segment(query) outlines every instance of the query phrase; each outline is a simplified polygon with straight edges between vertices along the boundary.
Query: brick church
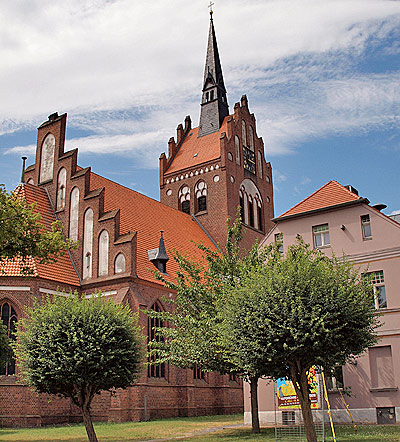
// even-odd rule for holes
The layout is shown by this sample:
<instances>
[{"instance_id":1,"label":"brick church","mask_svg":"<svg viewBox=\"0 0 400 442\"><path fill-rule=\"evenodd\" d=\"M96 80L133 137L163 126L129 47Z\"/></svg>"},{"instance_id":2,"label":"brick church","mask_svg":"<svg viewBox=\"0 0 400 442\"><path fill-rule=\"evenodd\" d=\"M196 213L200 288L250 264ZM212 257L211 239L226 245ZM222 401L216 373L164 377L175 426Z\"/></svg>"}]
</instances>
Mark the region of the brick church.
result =
<instances>
[{"instance_id":1,"label":"brick church","mask_svg":"<svg viewBox=\"0 0 400 442\"><path fill-rule=\"evenodd\" d=\"M173 249L196 259L201 253L194 243L215 247L225 242L226 222L228 217L234 218L240 206L245 233L244 246L249 248L256 239L261 240L270 229L273 216L273 191L271 165L266 162L263 141L257 134L255 117L250 112L245 94L230 113L213 22L211 15L202 92L199 126L194 128L189 116L176 128L176 137L171 137L168 143L168 154L162 153L160 157L160 203L78 165L78 150L64 151L67 116L54 113L38 128L36 162L25 169L24 180L14 191L29 203L35 202L45 228L58 219L63 224L65 235L79 243L78 248L61 257L56 263L47 265L31 260L33 276L22 276L17 262L6 264L0 276L0 306L2 319L12 333L26 306L33 306L33 300L48 295L58 296L75 290L83 296L89 297L99 290L117 303L129 304L132 310L166 308L163 297L174 296L150 273L155 267L172 279L178 268L172 257ZM204 373L198 368L180 369L168 364L145 367L137 385L113 394L104 392L93 401L92 413L94 420L113 421L141 420L162 417L243 412L242 384L235 378L217 373ZM0 424L7 426L31 426L80 421L80 411L68 400L36 394L18 381L18 368L13 360L0 369ZM150 337L155 323L140 312L141 325Z\"/></svg>"}]
</instances>

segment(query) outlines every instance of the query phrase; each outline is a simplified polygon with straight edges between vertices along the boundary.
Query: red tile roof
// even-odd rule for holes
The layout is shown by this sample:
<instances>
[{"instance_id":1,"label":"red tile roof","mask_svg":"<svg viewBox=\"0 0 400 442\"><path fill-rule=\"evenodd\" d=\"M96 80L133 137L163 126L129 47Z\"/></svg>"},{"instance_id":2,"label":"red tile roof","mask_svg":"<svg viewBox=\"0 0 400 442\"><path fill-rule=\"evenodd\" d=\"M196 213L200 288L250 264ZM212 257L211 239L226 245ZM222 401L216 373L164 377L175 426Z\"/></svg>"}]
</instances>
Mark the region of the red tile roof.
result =
<instances>
[{"instance_id":1,"label":"red tile roof","mask_svg":"<svg viewBox=\"0 0 400 442\"><path fill-rule=\"evenodd\" d=\"M120 234L125 234L129 232L137 232L137 274L139 278L153 282L157 281L147 269L155 270L155 268L148 258L147 251L158 247L160 238L160 230L164 231L165 246L170 259L167 264L167 271L169 275L174 276L178 269L177 263L172 259L173 249L191 258L200 259L203 253L193 243L204 243L205 246L214 247L212 242L191 216L170 207L128 188L91 172L90 191L101 187L105 187L104 211L120 209Z\"/></svg>"},{"instance_id":2,"label":"red tile roof","mask_svg":"<svg viewBox=\"0 0 400 442\"><path fill-rule=\"evenodd\" d=\"M38 277L71 285L79 286L79 279L74 269L68 253L58 258L57 262L50 264L40 264L36 258L29 258L28 264L33 273L29 276ZM41 222L46 230L51 230L51 225L56 219L47 195L43 188L36 187L30 184L20 184L15 190L17 197L21 199L25 199L28 204L36 203L34 212L41 214ZM0 273L0 276L22 276L20 264L21 260L17 258L14 260L5 262L0 267L4 273Z\"/></svg>"},{"instance_id":3,"label":"red tile roof","mask_svg":"<svg viewBox=\"0 0 400 442\"><path fill-rule=\"evenodd\" d=\"M278 219L285 217L320 209L326 208L354 201L361 200L362 198L352 192L337 182L338 181L331 180L319 189L284 213L277 218Z\"/></svg>"},{"instance_id":4,"label":"red tile roof","mask_svg":"<svg viewBox=\"0 0 400 442\"><path fill-rule=\"evenodd\" d=\"M179 171L220 158L220 137L222 133L227 131L227 119L229 116L225 118L219 131L198 138L198 127L191 130L187 135L170 166L165 173L166 175L178 172Z\"/></svg>"}]
</instances>

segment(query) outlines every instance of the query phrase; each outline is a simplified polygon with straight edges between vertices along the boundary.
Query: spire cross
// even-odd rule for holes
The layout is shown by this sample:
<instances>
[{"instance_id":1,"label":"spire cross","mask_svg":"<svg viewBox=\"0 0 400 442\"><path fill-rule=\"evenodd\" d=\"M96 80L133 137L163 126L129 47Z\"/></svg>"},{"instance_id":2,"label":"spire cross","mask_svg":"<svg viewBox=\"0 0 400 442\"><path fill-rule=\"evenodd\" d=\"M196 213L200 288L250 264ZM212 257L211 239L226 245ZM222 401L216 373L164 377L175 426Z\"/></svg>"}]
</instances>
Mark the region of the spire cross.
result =
<instances>
[{"instance_id":1,"label":"spire cross","mask_svg":"<svg viewBox=\"0 0 400 442\"><path fill-rule=\"evenodd\" d=\"M214 4L211 0L210 3L208 6L209 10L210 8L210 14L212 18L213 12L212 7Z\"/></svg>"}]
</instances>

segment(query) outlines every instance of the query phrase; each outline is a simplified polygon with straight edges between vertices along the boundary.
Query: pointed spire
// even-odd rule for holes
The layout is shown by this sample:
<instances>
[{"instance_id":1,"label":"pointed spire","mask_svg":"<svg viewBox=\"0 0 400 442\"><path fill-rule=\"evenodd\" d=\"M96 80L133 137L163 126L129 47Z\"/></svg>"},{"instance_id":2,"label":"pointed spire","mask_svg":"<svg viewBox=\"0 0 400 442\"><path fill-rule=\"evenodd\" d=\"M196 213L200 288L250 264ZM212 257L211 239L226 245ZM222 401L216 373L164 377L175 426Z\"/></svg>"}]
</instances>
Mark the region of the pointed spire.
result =
<instances>
[{"instance_id":1,"label":"pointed spire","mask_svg":"<svg viewBox=\"0 0 400 442\"><path fill-rule=\"evenodd\" d=\"M229 110L221 65L214 26L213 19L213 12L211 8L210 13L210 23L205 67L202 94L201 111L199 129L199 137L218 131L221 126L224 119L229 114Z\"/></svg>"},{"instance_id":2,"label":"pointed spire","mask_svg":"<svg viewBox=\"0 0 400 442\"><path fill-rule=\"evenodd\" d=\"M169 258L166 251L163 235L163 230L160 231L161 234L159 244L157 259L161 259L167 261L169 260Z\"/></svg>"}]
</instances>

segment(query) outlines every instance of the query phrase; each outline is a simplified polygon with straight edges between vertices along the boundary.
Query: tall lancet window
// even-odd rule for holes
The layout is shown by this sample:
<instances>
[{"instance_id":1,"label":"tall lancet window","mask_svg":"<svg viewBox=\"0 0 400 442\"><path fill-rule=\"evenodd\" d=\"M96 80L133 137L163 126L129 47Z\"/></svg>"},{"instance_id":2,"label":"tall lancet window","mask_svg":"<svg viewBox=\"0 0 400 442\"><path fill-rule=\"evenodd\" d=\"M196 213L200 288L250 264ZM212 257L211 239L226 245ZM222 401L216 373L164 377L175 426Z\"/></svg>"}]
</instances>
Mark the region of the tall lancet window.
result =
<instances>
[{"instance_id":1,"label":"tall lancet window","mask_svg":"<svg viewBox=\"0 0 400 442\"><path fill-rule=\"evenodd\" d=\"M240 141L238 136L235 136L235 154L236 164L240 165Z\"/></svg>"},{"instance_id":2,"label":"tall lancet window","mask_svg":"<svg viewBox=\"0 0 400 442\"><path fill-rule=\"evenodd\" d=\"M250 150L254 152L254 134L253 127L251 126L249 126L249 144Z\"/></svg>"},{"instance_id":3,"label":"tall lancet window","mask_svg":"<svg viewBox=\"0 0 400 442\"><path fill-rule=\"evenodd\" d=\"M16 337L17 325L18 318L15 310L13 306L6 301L0 305L0 315L1 321L6 329L7 336L11 341L15 341ZM0 375L15 375L15 358L13 355L9 355L7 359L0 362Z\"/></svg>"},{"instance_id":4,"label":"tall lancet window","mask_svg":"<svg viewBox=\"0 0 400 442\"><path fill-rule=\"evenodd\" d=\"M247 148L247 141L246 128L246 124L244 120L242 120L242 142L243 146L246 146Z\"/></svg>"},{"instance_id":5,"label":"tall lancet window","mask_svg":"<svg viewBox=\"0 0 400 442\"><path fill-rule=\"evenodd\" d=\"M99 268L98 272L99 276L104 276L108 275L108 270L109 248L109 235L107 231L103 230L101 233L99 238L98 253L99 265L98 263Z\"/></svg>"},{"instance_id":6,"label":"tall lancet window","mask_svg":"<svg viewBox=\"0 0 400 442\"><path fill-rule=\"evenodd\" d=\"M83 279L92 278L92 266L93 258L92 260L93 246L93 210L89 208L85 213L84 218L84 228L83 251Z\"/></svg>"},{"instance_id":7,"label":"tall lancet window","mask_svg":"<svg viewBox=\"0 0 400 442\"><path fill-rule=\"evenodd\" d=\"M78 240L79 215L79 189L75 186L71 192L70 199L70 208L69 231L69 238L74 241Z\"/></svg>"},{"instance_id":8,"label":"tall lancet window","mask_svg":"<svg viewBox=\"0 0 400 442\"><path fill-rule=\"evenodd\" d=\"M61 210L65 208L66 185L66 170L67 169L63 168L59 171L57 187L57 202L56 206L57 210Z\"/></svg>"},{"instance_id":9,"label":"tall lancet window","mask_svg":"<svg viewBox=\"0 0 400 442\"><path fill-rule=\"evenodd\" d=\"M40 173L40 183L45 182L53 179L54 158L55 150L55 138L53 134L48 134L44 140L42 144L41 156Z\"/></svg>"},{"instance_id":10,"label":"tall lancet window","mask_svg":"<svg viewBox=\"0 0 400 442\"><path fill-rule=\"evenodd\" d=\"M262 167L262 154L259 150L257 153L257 161L258 175L261 180L263 176Z\"/></svg>"}]
</instances>

